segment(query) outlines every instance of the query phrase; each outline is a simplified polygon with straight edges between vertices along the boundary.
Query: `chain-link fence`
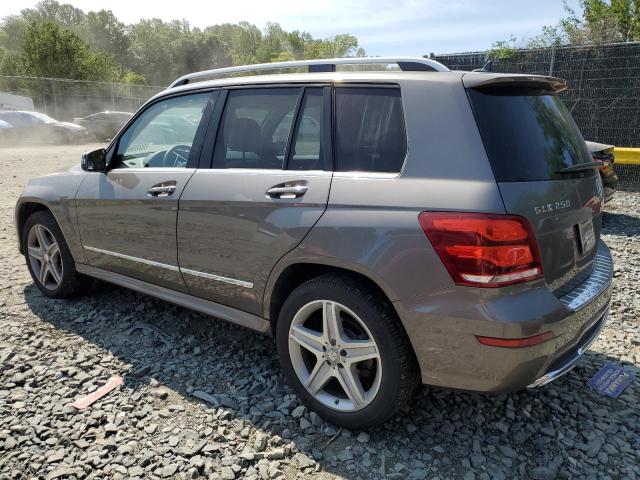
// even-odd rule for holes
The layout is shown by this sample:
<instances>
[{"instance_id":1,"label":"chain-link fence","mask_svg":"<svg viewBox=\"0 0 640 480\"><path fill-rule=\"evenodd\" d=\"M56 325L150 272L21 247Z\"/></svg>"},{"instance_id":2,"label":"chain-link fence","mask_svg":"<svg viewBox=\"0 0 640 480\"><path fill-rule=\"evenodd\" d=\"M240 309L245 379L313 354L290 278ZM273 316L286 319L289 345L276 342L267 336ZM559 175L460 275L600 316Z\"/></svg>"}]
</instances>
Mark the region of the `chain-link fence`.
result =
<instances>
[{"instance_id":1,"label":"chain-link fence","mask_svg":"<svg viewBox=\"0 0 640 480\"><path fill-rule=\"evenodd\" d=\"M102 111L116 111L135 112L141 104L156 93L165 87L153 86L130 85L126 84L31 77L0 76L0 91L24 96L32 98L35 110L46 113L56 119L64 121Z\"/></svg>"},{"instance_id":2,"label":"chain-link fence","mask_svg":"<svg viewBox=\"0 0 640 480\"><path fill-rule=\"evenodd\" d=\"M640 147L640 42L631 43L527 50L516 50L512 52L503 52L506 58L493 59L492 70L498 72L543 74L567 79L568 89L561 95L587 140L627 147ZM481 67L490 59L487 53L476 52L433 56L437 60L454 70L470 70Z\"/></svg>"}]
</instances>

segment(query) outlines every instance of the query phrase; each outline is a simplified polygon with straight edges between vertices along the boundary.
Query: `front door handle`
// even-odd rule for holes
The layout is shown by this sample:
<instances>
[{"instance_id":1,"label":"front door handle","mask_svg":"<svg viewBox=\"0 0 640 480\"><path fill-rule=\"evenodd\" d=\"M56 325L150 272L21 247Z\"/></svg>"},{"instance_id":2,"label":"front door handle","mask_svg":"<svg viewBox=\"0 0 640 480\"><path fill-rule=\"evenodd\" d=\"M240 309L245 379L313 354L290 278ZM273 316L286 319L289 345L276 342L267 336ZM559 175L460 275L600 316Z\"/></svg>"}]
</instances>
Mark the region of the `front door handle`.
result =
<instances>
[{"instance_id":1,"label":"front door handle","mask_svg":"<svg viewBox=\"0 0 640 480\"><path fill-rule=\"evenodd\" d=\"M293 181L276 185L270 188L266 192L267 196L271 198L282 198L280 199L298 198L302 197L308 189L308 182L304 181Z\"/></svg>"},{"instance_id":2,"label":"front door handle","mask_svg":"<svg viewBox=\"0 0 640 480\"><path fill-rule=\"evenodd\" d=\"M175 192L176 188L176 181L167 181L155 185L150 188L147 192L148 196L155 197L166 197L171 195Z\"/></svg>"}]
</instances>

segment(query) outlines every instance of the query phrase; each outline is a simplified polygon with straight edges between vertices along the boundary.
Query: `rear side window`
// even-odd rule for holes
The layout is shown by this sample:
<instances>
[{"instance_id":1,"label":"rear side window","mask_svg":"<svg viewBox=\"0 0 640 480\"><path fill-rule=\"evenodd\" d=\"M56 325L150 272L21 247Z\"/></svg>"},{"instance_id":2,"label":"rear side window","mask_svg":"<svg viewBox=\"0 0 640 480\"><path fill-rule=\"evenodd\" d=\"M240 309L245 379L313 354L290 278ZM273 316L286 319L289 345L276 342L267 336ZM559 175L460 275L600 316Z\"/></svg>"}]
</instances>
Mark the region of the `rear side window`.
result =
<instances>
[{"instance_id":1,"label":"rear side window","mask_svg":"<svg viewBox=\"0 0 640 480\"><path fill-rule=\"evenodd\" d=\"M406 154L406 136L402 111L400 90L396 88L350 87L336 88L336 136L335 153L336 157L337 171L399 172L402 168Z\"/></svg>"},{"instance_id":2,"label":"rear side window","mask_svg":"<svg viewBox=\"0 0 640 480\"><path fill-rule=\"evenodd\" d=\"M214 151L213 168L241 168L282 169L287 143L292 125L296 107L301 90L297 88L261 88L259 89L233 90L229 92Z\"/></svg>"},{"instance_id":3,"label":"rear side window","mask_svg":"<svg viewBox=\"0 0 640 480\"><path fill-rule=\"evenodd\" d=\"M567 174L559 174L557 170L574 165L592 161L591 157L581 134L567 109L559 98L544 91L529 89L503 87L483 90L469 90L469 96L484 145L497 182L541 181L567 178ZM589 171L587 175L593 175L595 171Z\"/></svg>"}]
</instances>

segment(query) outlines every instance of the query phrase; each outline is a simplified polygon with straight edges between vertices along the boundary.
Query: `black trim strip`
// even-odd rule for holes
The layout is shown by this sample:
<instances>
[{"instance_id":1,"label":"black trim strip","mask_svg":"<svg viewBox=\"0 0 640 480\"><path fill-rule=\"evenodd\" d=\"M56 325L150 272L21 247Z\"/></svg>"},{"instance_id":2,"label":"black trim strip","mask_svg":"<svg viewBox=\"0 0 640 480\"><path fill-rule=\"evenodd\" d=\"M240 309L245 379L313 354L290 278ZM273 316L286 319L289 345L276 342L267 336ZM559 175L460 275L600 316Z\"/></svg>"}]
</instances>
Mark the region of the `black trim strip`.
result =
<instances>
[{"instance_id":1,"label":"black trim strip","mask_svg":"<svg viewBox=\"0 0 640 480\"><path fill-rule=\"evenodd\" d=\"M219 90L212 92L212 93L204 110L202 119L198 127L191 147L187 164L187 168L198 168L199 163L205 136L211 122L212 113L216 103L217 98L219 97L220 91Z\"/></svg>"},{"instance_id":2,"label":"black trim strip","mask_svg":"<svg viewBox=\"0 0 640 480\"><path fill-rule=\"evenodd\" d=\"M203 149L201 154L198 168L211 169L213 162L213 156L215 145L220 127L225 106L228 95L228 91L225 89L220 91L215 107L212 114L208 129L205 136Z\"/></svg>"},{"instance_id":3,"label":"black trim strip","mask_svg":"<svg viewBox=\"0 0 640 480\"><path fill-rule=\"evenodd\" d=\"M306 94L306 86L303 86L300 90L298 96L297 102L294 111L293 120L289 131L286 145L284 155L284 160L282 168L284 170L288 169L289 161L290 160L291 148L293 140L297 134L298 123L301 112L301 107L305 100Z\"/></svg>"}]
</instances>

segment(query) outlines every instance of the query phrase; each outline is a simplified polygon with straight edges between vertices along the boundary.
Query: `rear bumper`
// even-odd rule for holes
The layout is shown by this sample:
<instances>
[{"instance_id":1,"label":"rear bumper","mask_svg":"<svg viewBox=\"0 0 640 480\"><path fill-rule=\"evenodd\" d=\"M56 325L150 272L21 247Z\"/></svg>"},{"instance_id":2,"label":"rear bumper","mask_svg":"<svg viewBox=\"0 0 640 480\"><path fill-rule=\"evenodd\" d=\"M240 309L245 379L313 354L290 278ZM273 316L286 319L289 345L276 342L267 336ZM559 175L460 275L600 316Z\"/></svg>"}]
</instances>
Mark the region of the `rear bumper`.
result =
<instances>
[{"instance_id":1,"label":"rear bumper","mask_svg":"<svg viewBox=\"0 0 640 480\"><path fill-rule=\"evenodd\" d=\"M498 290L455 287L430 296L427 301L408 306L406 302L395 303L416 353L421 369L423 383L457 389L490 392L508 392L545 384L570 371L597 337L606 322L612 290L612 265L610 252L602 241L599 246L593 271L589 277L560 299L550 292L543 280ZM522 338L536 335L548 331L553 332L554 338L542 344L524 348L503 348L481 345L475 336L503 338Z\"/></svg>"},{"instance_id":2,"label":"rear bumper","mask_svg":"<svg viewBox=\"0 0 640 480\"><path fill-rule=\"evenodd\" d=\"M588 329L580 339L577 345L555 360L544 375L535 380L528 388L533 388L545 385L559 378L573 369L586 351L597 338L604 326L608 317L608 311L605 311L603 315L599 318L593 326Z\"/></svg>"}]
</instances>

